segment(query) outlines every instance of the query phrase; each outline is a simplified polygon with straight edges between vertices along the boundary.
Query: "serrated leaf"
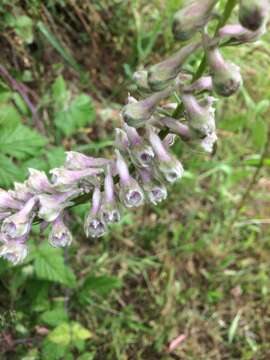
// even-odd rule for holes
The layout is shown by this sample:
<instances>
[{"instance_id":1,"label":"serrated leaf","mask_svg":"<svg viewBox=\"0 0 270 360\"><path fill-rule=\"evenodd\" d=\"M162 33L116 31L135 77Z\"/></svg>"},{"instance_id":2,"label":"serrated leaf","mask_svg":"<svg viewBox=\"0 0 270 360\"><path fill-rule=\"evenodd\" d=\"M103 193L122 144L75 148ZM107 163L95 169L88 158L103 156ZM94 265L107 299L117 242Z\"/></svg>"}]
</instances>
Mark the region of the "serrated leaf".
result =
<instances>
[{"instance_id":1,"label":"serrated leaf","mask_svg":"<svg viewBox=\"0 0 270 360\"><path fill-rule=\"evenodd\" d=\"M14 128L20 123L21 119L19 114L17 110L13 105L7 103L4 103L0 104L0 126L7 126L10 128ZM1 127L0 132L0 137L3 130Z\"/></svg>"},{"instance_id":2,"label":"serrated leaf","mask_svg":"<svg viewBox=\"0 0 270 360\"><path fill-rule=\"evenodd\" d=\"M35 131L21 124L20 124L14 128L15 127L5 127L1 130L0 135L0 152L1 152L7 155L12 156L18 159L24 159L30 156L36 156L38 152L42 149L47 142L47 139Z\"/></svg>"},{"instance_id":3,"label":"serrated leaf","mask_svg":"<svg viewBox=\"0 0 270 360\"><path fill-rule=\"evenodd\" d=\"M76 322L72 322L71 324L65 322L60 324L48 335L48 339L52 342L58 344L58 345L67 346L71 343L75 343L78 341L80 341L88 339L92 336L91 332L80 324Z\"/></svg>"},{"instance_id":4,"label":"serrated leaf","mask_svg":"<svg viewBox=\"0 0 270 360\"><path fill-rule=\"evenodd\" d=\"M31 18L25 15L21 15L23 16L19 16L15 21L15 30L17 34L22 40L28 44L30 44L32 43L34 38L33 35L33 22Z\"/></svg>"},{"instance_id":5,"label":"serrated leaf","mask_svg":"<svg viewBox=\"0 0 270 360\"><path fill-rule=\"evenodd\" d=\"M70 96L70 92L67 90L65 81L62 75L61 75L57 77L52 86L52 94L53 100L59 109L63 108L64 107L66 102L69 100Z\"/></svg>"},{"instance_id":6,"label":"serrated leaf","mask_svg":"<svg viewBox=\"0 0 270 360\"><path fill-rule=\"evenodd\" d=\"M46 155L49 166L49 168L59 167L62 166L66 158L65 149L61 147L53 147L46 151Z\"/></svg>"},{"instance_id":7,"label":"serrated leaf","mask_svg":"<svg viewBox=\"0 0 270 360\"><path fill-rule=\"evenodd\" d=\"M19 168L12 162L9 158L2 154L0 154L0 185L3 187L8 187L12 185L16 180L20 180L22 179L22 175Z\"/></svg>"},{"instance_id":8,"label":"serrated leaf","mask_svg":"<svg viewBox=\"0 0 270 360\"><path fill-rule=\"evenodd\" d=\"M41 320L45 323L52 326L56 326L62 323L67 322L68 322L68 316L64 308L57 308L52 310L44 312L41 316Z\"/></svg>"},{"instance_id":9,"label":"serrated leaf","mask_svg":"<svg viewBox=\"0 0 270 360\"><path fill-rule=\"evenodd\" d=\"M76 322L73 322L71 325L72 339L76 341L77 340L85 340L91 337L92 335L90 331L82 326L82 325Z\"/></svg>"},{"instance_id":10,"label":"serrated leaf","mask_svg":"<svg viewBox=\"0 0 270 360\"><path fill-rule=\"evenodd\" d=\"M63 345L61 346L55 346L55 343L51 342L48 338L46 338L43 343L42 346L42 359L50 360L54 360L63 359L64 356L67 350Z\"/></svg>"},{"instance_id":11,"label":"serrated leaf","mask_svg":"<svg viewBox=\"0 0 270 360\"><path fill-rule=\"evenodd\" d=\"M76 132L80 128L82 128L91 123L95 118L95 111L92 100L89 96L85 94L81 94L76 97L64 110L57 111L55 118L55 123L58 129L59 128L65 136L69 136Z\"/></svg>"},{"instance_id":12,"label":"serrated leaf","mask_svg":"<svg viewBox=\"0 0 270 360\"><path fill-rule=\"evenodd\" d=\"M63 255L61 249L56 249L52 247L49 244L45 243L35 249L35 254L34 267L36 274L38 278L61 283L69 287L74 287L76 283L76 279L74 273L70 268L65 265Z\"/></svg>"}]
</instances>

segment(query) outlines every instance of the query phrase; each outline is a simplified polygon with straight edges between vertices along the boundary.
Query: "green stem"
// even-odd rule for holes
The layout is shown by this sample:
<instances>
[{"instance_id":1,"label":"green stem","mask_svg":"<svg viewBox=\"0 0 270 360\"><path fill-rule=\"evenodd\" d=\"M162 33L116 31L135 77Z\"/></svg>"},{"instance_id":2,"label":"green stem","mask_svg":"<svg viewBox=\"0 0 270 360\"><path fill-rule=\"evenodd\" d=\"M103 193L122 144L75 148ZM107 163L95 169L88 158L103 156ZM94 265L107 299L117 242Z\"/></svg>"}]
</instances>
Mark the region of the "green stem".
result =
<instances>
[{"instance_id":1,"label":"green stem","mask_svg":"<svg viewBox=\"0 0 270 360\"><path fill-rule=\"evenodd\" d=\"M215 32L216 36L219 30L219 29L225 25L231 15L232 12L237 3L237 0L228 0L225 6L224 11L218 23ZM194 81L195 81L201 77L207 65L206 59L205 55L204 55L199 66L199 67L194 75L193 80ZM178 118L184 110L183 103L179 104L175 111L173 115L174 118Z\"/></svg>"}]
</instances>

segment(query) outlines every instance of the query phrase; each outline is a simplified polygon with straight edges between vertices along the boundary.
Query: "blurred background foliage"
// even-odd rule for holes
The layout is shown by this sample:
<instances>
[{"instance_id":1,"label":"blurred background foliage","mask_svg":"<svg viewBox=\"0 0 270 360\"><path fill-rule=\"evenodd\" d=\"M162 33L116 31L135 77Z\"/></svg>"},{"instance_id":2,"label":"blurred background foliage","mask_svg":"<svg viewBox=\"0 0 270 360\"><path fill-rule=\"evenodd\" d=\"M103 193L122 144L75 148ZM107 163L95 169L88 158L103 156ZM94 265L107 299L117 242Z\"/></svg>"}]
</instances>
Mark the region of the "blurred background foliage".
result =
<instances>
[{"instance_id":1,"label":"blurred background foliage","mask_svg":"<svg viewBox=\"0 0 270 360\"><path fill-rule=\"evenodd\" d=\"M70 220L75 236L73 245L67 253L51 248L46 244L47 234L36 226L31 242L31 253L23 265L12 267L0 259L0 359L28 360L45 359L112 360L141 359L150 360L165 359L210 360L227 359L270 359L270 297L269 268L270 244L269 231L270 181L269 177L270 155L267 147L269 139L270 53L268 33L258 44L225 49L225 53L243 69L244 85L237 96L219 102L217 114L220 140L216 154L210 157L180 142L175 146L175 153L182 159L187 171L184 180L172 188L168 200L159 207L146 206L142 209L128 213L106 238L96 241L86 239L82 233L83 216L88 204L73 208ZM180 46L173 41L170 29L173 13L181 4L181 0L81 0L27 0L0 1L0 187L9 188L14 181L24 181L29 167L47 170L63 163L66 149L78 150L89 154L110 156L113 132L119 121L118 112L129 91L134 90L131 80L132 71L166 57ZM201 53L185 67L194 72L201 58ZM180 346L169 350L174 339L179 339Z\"/></svg>"}]
</instances>

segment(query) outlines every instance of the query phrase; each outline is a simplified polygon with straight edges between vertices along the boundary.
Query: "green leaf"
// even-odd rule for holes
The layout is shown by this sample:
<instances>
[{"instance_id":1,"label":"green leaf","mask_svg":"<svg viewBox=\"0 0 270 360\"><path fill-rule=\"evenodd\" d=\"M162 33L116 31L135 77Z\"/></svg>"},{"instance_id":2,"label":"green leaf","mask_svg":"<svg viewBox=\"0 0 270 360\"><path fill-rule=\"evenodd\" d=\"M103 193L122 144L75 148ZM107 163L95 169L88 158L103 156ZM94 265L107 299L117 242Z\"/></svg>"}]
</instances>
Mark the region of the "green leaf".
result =
<instances>
[{"instance_id":1,"label":"green leaf","mask_svg":"<svg viewBox=\"0 0 270 360\"><path fill-rule=\"evenodd\" d=\"M75 275L70 268L65 265L63 255L61 249L56 249L52 247L49 244L45 243L35 249L35 254L34 267L36 274L38 278L61 283L69 287L75 287L76 281Z\"/></svg>"},{"instance_id":2,"label":"green leaf","mask_svg":"<svg viewBox=\"0 0 270 360\"><path fill-rule=\"evenodd\" d=\"M252 141L255 147L259 150L264 146L267 140L268 127L266 121L263 121L262 119L258 119L255 121L249 126L251 131Z\"/></svg>"},{"instance_id":3,"label":"green leaf","mask_svg":"<svg viewBox=\"0 0 270 360\"><path fill-rule=\"evenodd\" d=\"M56 326L62 323L67 322L68 322L68 316L64 308L57 308L52 310L44 312L41 316L41 320L45 323L52 326Z\"/></svg>"},{"instance_id":4,"label":"green leaf","mask_svg":"<svg viewBox=\"0 0 270 360\"><path fill-rule=\"evenodd\" d=\"M78 360L94 360L94 358L96 354L96 352L87 352L83 354L76 359Z\"/></svg>"},{"instance_id":5,"label":"green leaf","mask_svg":"<svg viewBox=\"0 0 270 360\"><path fill-rule=\"evenodd\" d=\"M14 127L19 124L21 120L20 116L18 112L14 106L7 103L3 103L1 104L0 105L0 126L8 126L10 129L12 126ZM0 129L0 135L1 137L1 132L4 130Z\"/></svg>"},{"instance_id":6,"label":"green leaf","mask_svg":"<svg viewBox=\"0 0 270 360\"><path fill-rule=\"evenodd\" d=\"M69 136L76 132L79 128L83 128L90 123L95 119L95 112L92 100L89 96L85 94L78 95L65 109L56 112L55 119L55 123L58 129L59 128L65 136Z\"/></svg>"},{"instance_id":7,"label":"green leaf","mask_svg":"<svg viewBox=\"0 0 270 360\"><path fill-rule=\"evenodd\" d=\"M49 168L59 167L62 166L66 158L65 149L61 147L53 147L46 151L46 155L49 166Z\"/></svg>"},{"instance_id":8,"label":"green leaf","mask_svg":"<svg viewBox=\"0 0 270 360\"><path fill-rule=\"evenodd\" d=\"M83 294L89 296L89 293L94 292L100 294L98 295L106 296L114 289L118 289L122 287L122 282L119 278L115 277L107 276L89 276L85 281L83 287Z\"/></svg>"},{"instance_id":9,"label":"green leaf","mask_svg":"<svg viewBox=\"0 0 270 360\"><path fill-rule=\"evenodd\" d=\"M230 326L228 333L228 340L230 344L233 342L238 326L241 316L241 314L239 311L233 320Z\"/></svg>"},{"instance_id":10,"label":"green leaf","mask_svg":"<svg viewBox=\"0 0 270 360\"><path fill-rule=\"evenodd\" d=\"M92 335L90 331L82 326L82 325L76 322L72 322L71 324L67 323L62 323L57 326L48 336L48 338L50 341L62 346L67 346L72 343L76 343L78 341L89 339Z\"/></svg>"},{"instance_id":11,"label":"green leaf","mask_svg":"<svg viewBox=\"0 0 270 360\"><path fill-rule=\"evenodd\" d=\"M54 101L59 109L63 108L70 97L70 92L67 90L66 85L64 78L61 75L57 77L57 78L53 84L52 87L52 96Z\"/></svg>"},{"instance_id":12,"label":"green leaf","mask_svg":"<svg viewBox=\"0 0 270 360\"><path fill-rule=\"evenodd\" d=\"M42 34L46 39L55 49L64 59L69 65L79 72L80 72L80 67L78 64L68 51L63 46L59 40L55 37L55 35L50 32L43 22L39 21L38 20L37 27Z\"/></svg>"},{"instance_id":13,"label":"green leaf","mask_svg":"<svg viewBox=\"0 0 270 360\"><path fill-rule=\"evenodd\" d=\"M8 187L12 185L16 180L22 180L22 178L20 170L9 158L2 154L0 154L0 185L4 187Z\"/></svg>"},{"instance_id":14,"label":"green leaf","mask_svg":"<svg viewBox=\"0 0 270 360\"><path fill-rule=\"evenodd\" d=\"M51 360L56 360L63 359L67 350L67 348L63 346L55 346L55 343L51 342L48 338L48 337L43 341L42 348L42 359Z\"/></svg>"},{"instance_id":15,"label":"green leaf","mask_svg":"<svg viewBox=\"0 0 270 360\"><path fill-rule=\"evenodd\" d=\"M34 39L33 34L33 22L31 18L25 15L22 15L17 18L14 25L15 26L15 30L17 34L22 40L28 44L30 44L32 43Z\"/></svg>"},{"instance_id":16,"label":"green leaf","mask_svg":"<svg viewBox=\"0 0 270 360\"><path fill-rule=\"evenodd\" d=\"M30 156L36 156L38 152L42 149L47 142L47 139L35 131L31 129L26 126L20 124L14 128L15 127L5 127L1 130L0 135L0 152L14 157L18 159L24 159Z\"/></svg>"},{"instance_id":17,"label":"green leaf","mask_svg":"<svg viewBox=\"0 0 270 360\"><path fill-rule=\"evenodd\" d=\"M72 334L73 341L80 340L84 340L89 339L92 335L90 331L82 326L82 325L76 322L73 322L71 326Z\"/></svg>"}]
</instances>

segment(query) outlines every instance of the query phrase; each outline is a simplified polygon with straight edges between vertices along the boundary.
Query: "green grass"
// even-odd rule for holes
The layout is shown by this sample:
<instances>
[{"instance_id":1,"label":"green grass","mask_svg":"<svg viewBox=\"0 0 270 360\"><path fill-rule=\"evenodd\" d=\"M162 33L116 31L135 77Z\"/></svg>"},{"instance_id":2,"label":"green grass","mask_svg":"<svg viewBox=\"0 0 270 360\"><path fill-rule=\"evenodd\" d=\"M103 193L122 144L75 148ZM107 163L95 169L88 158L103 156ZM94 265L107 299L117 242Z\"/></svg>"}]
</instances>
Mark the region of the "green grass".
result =
<instances>
[{"instance_id":1,"label":"green grass","mask_svg":"<svg viewBox=\"0 0 270 360\"><path fill-rule=\"evenodd\" d=\"M36 225L32 241L32 254L23 266L13 268L0 260L0 358L11 360L63 359L96 360L160 360L172 359L195 360L265 360L269 358L270 294L269 271L270 241L269 234L270 182L269 177L270 151L265 152L264 162L260 164L260 158L266 144L269 121L270 82L269 33L259 44L226 49L226 55L241 66L245 82L243 89L237 96L219 102L217 114L220 140L216 154L210 158L193 147L178 142L173 151L182 159L187 172L182 182L171 188L168 200L158 207L146 206L142 209L127 213L106 238L96 241L85 239L82 229L85 204L74 208L71 219L75 240L69 252L64 254L46 246L47 232L40 234ZM62 164L64 149L79 148L89 153L110 154L103 145L110 144L112 129L118 124L117 111L125 99L130 83L130 75L136 67L153 62L170 54L175 46L169 28L173 11L178 8L180 1L140 1L85 1L83 6L74 8L71 1L50 2L45 6L39 1L31 1L26 10L15 0L8 15L6 1L0 8L2 16L1 28L6 30L0 40L2 62L17 81L22 81L35 92L30 99L39 107L43 128L31 122L31 115L23 100L2 79L0 88L0 121L0 138L5 132L7 119L16 128L21 122L43 136L36 135L36 141L45 138L48 144L44 149L37 143L30 154L24 151L26 144L20 143L12 154L12 160L1 149L0 162L5 161L0 170L0 186L9 187L14 179L23 180L28 166L47 169ZM19 14L32 18L35 43L30 46L24 42L18 26L8 18ZM78 113L77 120L66 129L57 126L57 117L62 106ZM173 352L168 352L169 344L180 335L185 335L185 339ZM262 166L244 202L241 201L259 165ZM82 112L78 100L82 95L88 105L86 113ZM37 22L42 21L50 33L45 37ZM60 73L66 81L54 84ZM91 115L90 129L85 123L85 117ZM191 65L196 66L200 59L195 59Z\"/></svg>"}]
</instances>

